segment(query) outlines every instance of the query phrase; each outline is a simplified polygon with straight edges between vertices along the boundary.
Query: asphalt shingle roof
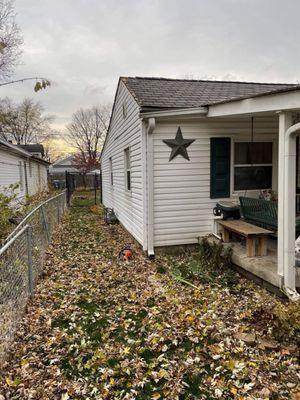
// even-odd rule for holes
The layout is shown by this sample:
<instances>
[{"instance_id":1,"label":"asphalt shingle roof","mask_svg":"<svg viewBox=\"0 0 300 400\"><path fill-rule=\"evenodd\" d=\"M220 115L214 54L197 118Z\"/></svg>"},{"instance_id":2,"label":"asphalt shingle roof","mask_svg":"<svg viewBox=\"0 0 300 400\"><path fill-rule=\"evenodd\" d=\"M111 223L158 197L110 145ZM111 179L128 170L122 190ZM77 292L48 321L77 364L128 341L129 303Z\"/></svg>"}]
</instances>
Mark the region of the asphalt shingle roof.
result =
<instances>
[{"instance_id":1,"label":"asphalt shingle roof","mask_svg":"<svg viewBox=\"0 0 300 400\"><path fill-rule=\"evenodd\" d=\"M191 80L158 78L128 77L122 77L121 79L138 103L143 111L158 109L198 107L226 101L230 101L235 99L252 97L269 93L278 92L300 88L300 85L288 84L264 83L243 82L221 81Z\"/></svg>"},{"instance_id":2,"label":"asphalt shingle roof","mask_svg":"<svg viewBox=\"0 0 300 400\"><path fill-rule=\"evenodd\" d=\"M19 145L17 146L29 152L30 153L41 153L43 157L44 155L44 149L43 145L36 143L38 144L35 144Z\"/></svg>"}]
</instances>

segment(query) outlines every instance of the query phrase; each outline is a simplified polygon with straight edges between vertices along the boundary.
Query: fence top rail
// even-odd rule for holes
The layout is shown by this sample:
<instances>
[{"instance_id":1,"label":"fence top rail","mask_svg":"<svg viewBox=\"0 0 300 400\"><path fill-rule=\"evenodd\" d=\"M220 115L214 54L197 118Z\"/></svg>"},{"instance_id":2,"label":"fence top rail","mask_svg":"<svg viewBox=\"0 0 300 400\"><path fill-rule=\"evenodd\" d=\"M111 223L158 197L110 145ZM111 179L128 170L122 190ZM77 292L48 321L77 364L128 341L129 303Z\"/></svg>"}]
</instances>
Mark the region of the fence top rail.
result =
<instances>
[{"instance_id":1,"label":"fence top rail","mask_svg":"<svg viewBox=\"0 0 300 400\"><path fill-rule=\"evenodd\" d=\"M66 190L65 188L62 192L48 199L40 204L35 208L28 214L25 217L16 227L7 237L4 241L4 245L5 244L11 240L11 238L13 238L21 227L29 220L29 218L43 206L56 198L66 194Z\"/></svg>"},{"instance_id":2,"label":"fence top rail","mask_svg":"<svg viewBox=\"0 0 300 400\"><path fill-rule=\"evenodd\" d=\"M5 244L1 249L0 247L0 256L9 248L14 241L26 231L29 227L29 225L27 224L21 229L8 241Z\"/></svg>"}]
</instances>

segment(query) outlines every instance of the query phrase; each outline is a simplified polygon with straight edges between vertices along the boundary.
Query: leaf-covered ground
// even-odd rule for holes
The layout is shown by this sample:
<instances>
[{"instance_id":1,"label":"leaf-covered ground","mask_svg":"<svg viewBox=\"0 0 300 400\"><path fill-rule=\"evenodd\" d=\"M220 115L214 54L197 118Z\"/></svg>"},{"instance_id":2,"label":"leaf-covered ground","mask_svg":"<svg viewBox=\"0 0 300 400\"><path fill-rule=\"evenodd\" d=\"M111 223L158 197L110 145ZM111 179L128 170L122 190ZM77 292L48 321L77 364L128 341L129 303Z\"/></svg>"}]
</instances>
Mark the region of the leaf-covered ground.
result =
<instances>
[{"instance_id":1,"label":"leaf-covered ground","mask_svg":"<svg viewBox=\"0 0 300 400\"><path fill-rule=\"evenodd\" d=\"M199 262L198 253L168 257L159 256L151 263L120 225L108 226L103 223L100 207L82 206L89 203L79 197L58 232L48 253L43 277L29 306L11 350L9 362L4 365L0 377L0 399L60 399L173 399L300 399L299 341L299 324L295 307L291 309L259 287L216 265L213 270L203 270L194 282L198 289L179 281L169 272ZM134 258L129 264L118 259L119 250L127 243L132 243Z\"/></svg>"}]
</instances>

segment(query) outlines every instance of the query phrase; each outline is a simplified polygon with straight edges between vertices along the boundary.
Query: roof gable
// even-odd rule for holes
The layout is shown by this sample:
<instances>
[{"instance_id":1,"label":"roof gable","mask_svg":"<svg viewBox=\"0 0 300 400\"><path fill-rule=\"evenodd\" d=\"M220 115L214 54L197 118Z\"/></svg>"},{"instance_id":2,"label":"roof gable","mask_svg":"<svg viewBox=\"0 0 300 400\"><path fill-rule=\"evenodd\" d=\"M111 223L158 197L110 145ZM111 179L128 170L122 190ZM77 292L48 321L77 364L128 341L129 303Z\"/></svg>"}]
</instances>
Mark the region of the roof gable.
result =
<instances>
[{"instance_id":1,"label":"roof gable","mask_svg":"<svg viewBox=\"0 0 300 400\"><path fill-rule=\"evenodd\" d=\"M61 159L53 163L52 166L54 167L58 166L56 167L62 166L71 165L74 157L74 155L71 155L63 159Z\"/></svg>"},{"instance_id":2,"label":"roof gable","mask_svg":"<svg viewBox=\"0 0 300 400\"><path fill-rule=\"evenodd\" d=\"M249 97L299 88L299 85L291 84L264 83L244 82L220 81L191 80L158 78L128 77L122 77L121 79L124 83L143 111L159 109L180 108L188 108L199 107L211 104Z\"/></svg>"}]
</instances>

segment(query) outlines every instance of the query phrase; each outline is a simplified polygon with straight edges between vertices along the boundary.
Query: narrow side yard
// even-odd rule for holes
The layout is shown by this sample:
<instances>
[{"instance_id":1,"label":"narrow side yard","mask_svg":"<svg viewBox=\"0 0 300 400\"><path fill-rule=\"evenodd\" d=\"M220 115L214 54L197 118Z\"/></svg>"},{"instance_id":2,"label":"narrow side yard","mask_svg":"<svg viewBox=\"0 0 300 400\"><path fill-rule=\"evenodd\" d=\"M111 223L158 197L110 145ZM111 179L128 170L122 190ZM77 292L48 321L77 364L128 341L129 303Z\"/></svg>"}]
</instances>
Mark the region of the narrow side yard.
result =
<instances>
[{"instance_id":1,"label":"narrow side yard","mask_svg":"<svg viewBox=\"0 0 300 400\"><path fill-rule=\"evenodd\" d=\"M181 256L158 256L153 263L148 260L120 225L108 226L104 224L100 206L89 206L87 201L79 196L54 238L46 259L45 275L38 286L11 350L11 358L2 368L0 378L0 399L66 400L71 399L154 399L241 399L300 399L299 336L299 306L284 304L267 292L227 269L226 259L221 257L218 249L211 250L204 244L201 251ZM119 251L128 243L132 244L134 258L129 264L118 259ZM185 281L191 282L195 287L188 285Z\"/></svg>"}]
</instances>

